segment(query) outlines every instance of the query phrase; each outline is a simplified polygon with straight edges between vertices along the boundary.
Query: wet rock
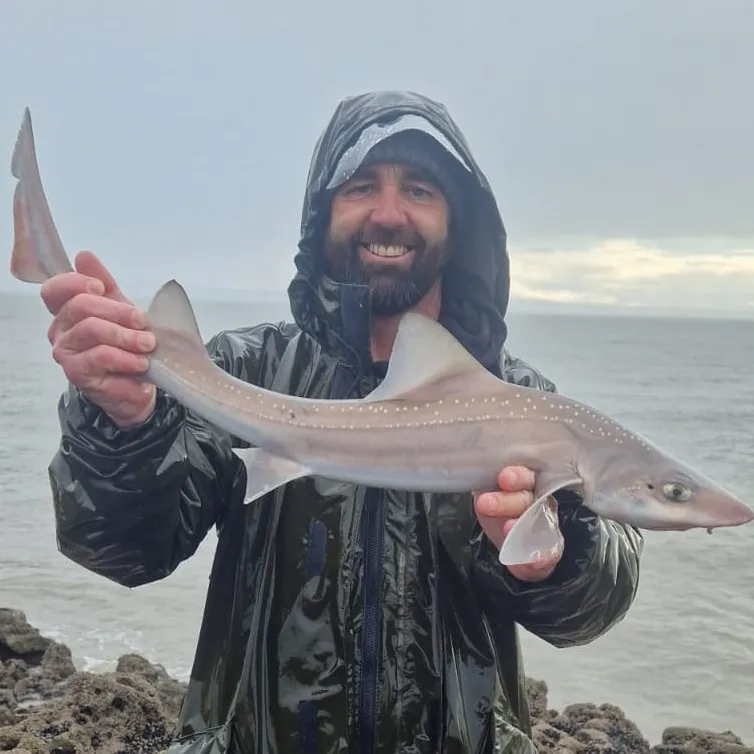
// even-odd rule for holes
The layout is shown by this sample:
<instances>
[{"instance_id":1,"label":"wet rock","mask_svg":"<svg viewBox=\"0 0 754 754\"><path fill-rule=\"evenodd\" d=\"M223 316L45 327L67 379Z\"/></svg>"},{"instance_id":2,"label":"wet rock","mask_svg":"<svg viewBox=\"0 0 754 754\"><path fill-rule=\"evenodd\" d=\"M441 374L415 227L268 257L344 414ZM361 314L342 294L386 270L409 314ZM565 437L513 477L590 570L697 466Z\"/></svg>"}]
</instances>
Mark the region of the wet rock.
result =
<instances>
[{"instance_id":1,"label":"wet rock","mask_svg":"<svg viewBox=\"0 0 754 754\"><path fill-rule=\"evenodd\" d=\"M77 672L68 647L44 637L28 623L22 612L2 609L0 615L0 752L39 754L83 754L87 752L102 754L141 754L162 751L167 747L173 734L185 689L184 685L171 678L161 666L153 665L139 655L125 655L121 657L114 672L100 674Z\"/></svg>"},{"instance_id":2,"label":"wet rock","mask_svg":"<svg viewBox=\"0 0 754 754\"><path fill-rule=\"evenodd\" d=\"M75 671L70 649L64 645L42 636L37 629L29 624L23 612L0 608L0 726L13 725L30 709L63 693L65 679L71 676Z\"/></svg>"},{"instance_id":3,"label":"wet rock","mask_svg":"<svg viewBox=\"0 0 754 754\"><path fill-rule=\"evenodd\" d=\"M532 718L533 738L540 754L750 754L754 754L754 747L743 745L742 740L730 732L719 733L684 727L670 727L663 732L661 743L652 748L634 723L628 719L619 707L609 704L598 705L581 703L569 705L559 713L548 706L546 682L527 678L527 693Z\"/></svg>"},{"instance_id":4,"label":"wet rock","mask_svg":"<svg viewBox=\"0 0 754 754\"><path fill-rule=\"evenodd\" d=\"M117 673L98 674L77 672L65 682L65 693L29 711L16 725L0 727L0 750L16 752L24 750L37 754L81 754L95 751L101 754L133 754L162 751L169 745L175 726L175 716L166 711L156 689L144 678Z\"/></svg>"},{"instance_id":5,"label":"wet rock","mask_svg":"<svg viewBox=\"0 0 754 754\"><path fill-rule=\"evenodd\" d=\"M744 744L740 738L731 732L716 733L691 727L674 727L666 728L662 735L662 742L651 750L651 754L754 754L754 748Z\"/></svg>"},{"instance_id":6,"label":"wet rock","mask_svg":"<svg viewBox=\"0 0 754 754\"><path fill-rule=\"evenodd\" d=\"M636 725L627 719L621 709L613 705L574 704L567 707L559 714L534 721L534 741L541 752L561 752L569 754L650 754L650 744L641 734Z\"/></svg>"},{"instance_id":7,"label":"wet rock","mask_svg":"<svg viewBox=\"0 0 754 754\"><path fill-rule=\"evenodd\" d=\"M122 655L117 664L116 672L123 675L138 676L149 682L156 690L163 706L167 713L177 719L185 692L186 685L177 681L169 676L163 666L154 664L137 654Z\"/></svg>"},{"instance_id":8,"label":"wet rock","mask_svg":"<svg viewBox=\"0 0 754 754\"><path fill-rule=\"evenodd\" d=\"M32 664L38 664L47 648L53 641L42 636L37 629L29 625L23 612L0 607L0 661L4 662L15 659L19 659Z\"/></svg>"},{"instance_id":9,"label":"wet rock","mask_svg":"<svg viewBox=\"0 0 754 754\"><path fill-rule=\"evenodd\" d=\"M534 719L542 719L549 716L547 704L548 702L548 688L546 682L539 680L528 678L526 680L526 690L531 716ZM551 711L553 716L558 713Z\"/></svg>"},{"instance_id":10,"label":"wet rock","mask_svg":"<svg viewBox=\"0 0 754 754\"><path fill-rule=\"evenodd\" d=\"M40 635L21 612L0 608L0 752L19 754L154 754L165 751L175 731L186 686L170 677L163 667L133 653L121 656L113 673L91 673L76 671L69 648ZM672 727L665 730L660 743L652 747L619 707L609 704L572 704L560 711L549 708L547 684L541 680L526 679L535 745L542 754L717 754L754 754L754 748L745 746L732 732L717 733L691 728Z\"/></svg>"}]
</instances>

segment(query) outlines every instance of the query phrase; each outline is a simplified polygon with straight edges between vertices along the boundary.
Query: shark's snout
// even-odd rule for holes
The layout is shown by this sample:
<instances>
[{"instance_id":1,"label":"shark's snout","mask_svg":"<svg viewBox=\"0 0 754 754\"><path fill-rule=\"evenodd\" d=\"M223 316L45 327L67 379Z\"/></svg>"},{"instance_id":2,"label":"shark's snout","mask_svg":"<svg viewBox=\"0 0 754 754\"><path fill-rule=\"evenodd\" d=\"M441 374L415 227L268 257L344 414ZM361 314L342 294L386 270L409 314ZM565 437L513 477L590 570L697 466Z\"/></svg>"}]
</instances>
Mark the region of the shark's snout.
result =
<instances>
[{"instance_id":1,"label":"shark's snout","mask_svg":"<svg viewBox=\"0 0 754 754\"><path fill-rule=\"evenodd\" d=\"M729 510L726 511L726 517L729 523L723 525L732 526L737 526L747 524L754 520L754 510L741 501L735 501L735 504L730 506Z\"/></svg>"},{"instance_id":2,"label":"shark's snout","mask_svg":"<svg viewBox=\"0 0 754 754\"><path fill-rule=\"evenodd\" d=\"M700 495L689 508L689 518L694 520L696 526L710 529L741 526L754 521L754 510L747 505L743 501L732 495L725 493L709 493Z\"/></svg>"}]
</instances>

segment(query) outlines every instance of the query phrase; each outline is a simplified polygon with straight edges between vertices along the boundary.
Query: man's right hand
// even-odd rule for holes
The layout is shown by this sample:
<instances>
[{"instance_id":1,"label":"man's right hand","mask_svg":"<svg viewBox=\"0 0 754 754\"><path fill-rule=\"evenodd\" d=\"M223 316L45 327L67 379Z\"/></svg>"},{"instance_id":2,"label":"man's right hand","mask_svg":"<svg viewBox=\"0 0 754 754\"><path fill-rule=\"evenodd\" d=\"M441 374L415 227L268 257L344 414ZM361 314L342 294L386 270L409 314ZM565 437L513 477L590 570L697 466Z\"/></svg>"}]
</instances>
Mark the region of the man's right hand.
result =
<instances>
[{"instance_id":1,"label":"man's right hand","mask_svg":"<svg viewBox=\"0 0 754 754\"><path fill-rule=\"evenodd\" d=\"M148 366L145 355L155 348L155 336L146 330L146 316L123 295L114 279L97 257L90 252L81 252L75 259L76 271L55 276L41 286L41 296L54 318L48 332L53 357L61 366L69 381L106 412L117 425L124 427L140 424L150 417L154 408L156 392L155 386L138 379Z\"/></svg>"}]
</instances>

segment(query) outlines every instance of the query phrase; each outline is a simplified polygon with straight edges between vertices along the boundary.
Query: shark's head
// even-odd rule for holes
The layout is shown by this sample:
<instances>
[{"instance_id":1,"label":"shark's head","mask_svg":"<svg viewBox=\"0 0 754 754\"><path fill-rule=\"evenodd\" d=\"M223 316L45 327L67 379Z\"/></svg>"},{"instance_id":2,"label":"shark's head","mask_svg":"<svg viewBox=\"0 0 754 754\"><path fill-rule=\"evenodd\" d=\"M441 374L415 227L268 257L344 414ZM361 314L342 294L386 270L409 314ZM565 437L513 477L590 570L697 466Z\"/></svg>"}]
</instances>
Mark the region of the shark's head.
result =
<instances>
[{"instance_id":1,"label":"shark's head","mask_svg":"<svg viewBox=\"0 0 754 754\"><path fill-rule=\"evenodd\" d=\"M754 511L741 500L703 475L659 452L648 460L646 455L635 463L624 457L609 466L592 485L593 489L585 489L585 502L595 513L648 530L673 530L678 531L696 528L710 529L743 525L754 520Z\"/></svg>"}]
</instances>

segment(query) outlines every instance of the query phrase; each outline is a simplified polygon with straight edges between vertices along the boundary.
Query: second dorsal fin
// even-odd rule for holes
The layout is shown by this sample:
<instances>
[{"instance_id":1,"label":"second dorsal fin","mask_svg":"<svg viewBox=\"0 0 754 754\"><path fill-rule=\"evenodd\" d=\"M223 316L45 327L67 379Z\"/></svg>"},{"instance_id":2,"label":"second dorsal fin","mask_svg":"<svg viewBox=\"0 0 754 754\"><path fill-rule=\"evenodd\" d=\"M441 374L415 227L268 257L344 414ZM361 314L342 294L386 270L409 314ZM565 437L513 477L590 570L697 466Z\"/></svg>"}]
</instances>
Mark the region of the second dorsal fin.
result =
<instances>
[{"instance_id":1,"label":"second dorsal fin","mask_svg":"<svg viewBox=\"0 0 754 754\"><path fill-rule=\"evenodd\" d=\"M183 333L201 345L202 343L201 335L192 305L183 287L176 280L170 280L161 287L153 298L148 309L148 319L151 326L164 327Z\"/></svg>"}]
</instances>

